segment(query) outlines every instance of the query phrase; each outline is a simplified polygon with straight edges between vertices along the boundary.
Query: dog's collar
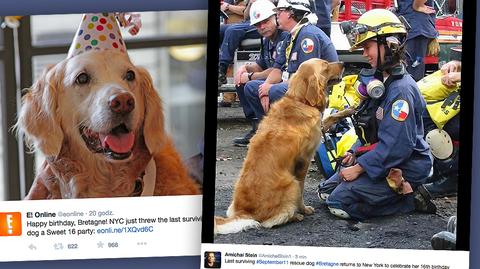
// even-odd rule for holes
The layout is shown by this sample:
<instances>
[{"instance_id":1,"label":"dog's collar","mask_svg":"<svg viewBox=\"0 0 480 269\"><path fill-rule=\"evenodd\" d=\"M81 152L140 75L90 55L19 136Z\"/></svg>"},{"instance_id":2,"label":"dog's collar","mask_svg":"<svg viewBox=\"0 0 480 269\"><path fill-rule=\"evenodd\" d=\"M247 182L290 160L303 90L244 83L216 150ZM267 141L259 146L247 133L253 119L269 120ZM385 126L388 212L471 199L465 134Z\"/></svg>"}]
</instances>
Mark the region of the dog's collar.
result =
<instances>
[{"instance_id":1,"label":"dog's collar","mask_svg":"<svg viewBox=\"0 0 480 269\"><path fill-rule=\"evenodd\" d=\"M136 197L141 196L142 193L144 188L144 183L143 178L145 174L145 171L143 171L135 181L134 189L132 193L129 195L132 197Z\"/></svg>"}]
</instances>

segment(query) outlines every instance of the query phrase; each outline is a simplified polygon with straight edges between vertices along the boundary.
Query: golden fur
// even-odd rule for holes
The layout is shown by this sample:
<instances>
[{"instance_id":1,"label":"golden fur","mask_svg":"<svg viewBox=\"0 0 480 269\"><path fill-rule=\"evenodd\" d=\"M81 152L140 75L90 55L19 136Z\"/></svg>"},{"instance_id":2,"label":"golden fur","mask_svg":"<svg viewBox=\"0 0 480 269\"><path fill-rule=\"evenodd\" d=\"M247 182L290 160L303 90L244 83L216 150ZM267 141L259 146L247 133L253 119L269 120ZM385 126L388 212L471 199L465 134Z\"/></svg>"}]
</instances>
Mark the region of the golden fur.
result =
<instances>
[{"instance_id":1,"label":"golden fur","mask_svg":"<svg viewBox=\"0 0 480 269\"><path fill-rule=\"evenodd\" d=\"M336 79L341 75L342 63L331 63L318 59L312 59L303 63L290 81L288 90L284 97L272 105L268 114L261 122L256 134L250 141L249 149L238 180L235 185L233 200L227 212L227 218L215 217L215 233L221 234L238 232L249 228L261 226L267 228L293 221L301 221L304 215L314 214L314 208L304 205L303 196L304 181L312 157L321 137L322 113L328 101L325 91L329 80Z\"/></svg>"},{"instance_id":2,"label":"golden fur","mask_svg":"<svg viewBox=\"0 0 480 269\"><path fill-rule=\"evenodd\" d=\"M161 101L152 84L151 77L145 69L133 65L126 54L106 50L88 52L63 61L47 69L38 81L31 87L23 98L17 128L25 133L26 140L32 149L40 151L46 156L46 160L37 175L26 199L44 199L102 197L118 197L140 195L135 192L148 164L152 159L155 163L151 177L155 183L153 195L199 194L199 188L189 177L169 137L165 134ZM105 152L111 148L101 143L102 136L119 137L116 127L122 128L121 134L129 133L128 147L131 152L115 158ZM112 98L121 95L135 104L132 110L114 111L110 102ZM90 76L88 83L79 83L79 76L83 72ZM135 79L127 79L127 71L133 71Z\"/></svg>"}]
</instances>

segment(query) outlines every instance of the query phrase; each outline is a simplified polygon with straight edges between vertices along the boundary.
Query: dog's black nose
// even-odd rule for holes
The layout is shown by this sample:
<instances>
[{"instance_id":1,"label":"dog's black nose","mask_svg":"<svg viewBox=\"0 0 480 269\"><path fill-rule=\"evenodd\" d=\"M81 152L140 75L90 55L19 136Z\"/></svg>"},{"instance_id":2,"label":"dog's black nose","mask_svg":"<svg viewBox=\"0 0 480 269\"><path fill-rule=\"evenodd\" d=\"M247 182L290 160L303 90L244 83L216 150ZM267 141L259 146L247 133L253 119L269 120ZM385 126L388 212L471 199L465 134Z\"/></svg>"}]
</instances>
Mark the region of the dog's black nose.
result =
<instances>
[{"instance_id":1,"label":"dog's black nose","mask_svg":"<svg viewBox=\"0 0 480 269\"><path fill-rule=\"evenodd\" d=\"M128 93L120 93L110 97L109 102L110 109L115 113L122 114L126 114L130 112L134 109L135 105L135 102L132 95Z\"/></svg>"}]
</instances>

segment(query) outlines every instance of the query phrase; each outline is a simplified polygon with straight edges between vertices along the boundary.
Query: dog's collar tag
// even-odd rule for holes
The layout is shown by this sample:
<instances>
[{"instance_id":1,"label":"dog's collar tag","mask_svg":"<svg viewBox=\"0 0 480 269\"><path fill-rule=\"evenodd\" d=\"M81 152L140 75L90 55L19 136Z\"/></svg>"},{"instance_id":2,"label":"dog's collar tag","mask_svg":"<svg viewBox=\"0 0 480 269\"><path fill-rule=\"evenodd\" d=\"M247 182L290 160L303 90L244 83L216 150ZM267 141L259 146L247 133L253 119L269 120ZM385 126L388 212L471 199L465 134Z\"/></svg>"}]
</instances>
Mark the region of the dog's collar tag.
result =
<instances>
[{"instance_id":1,"label":"dog's collar tag","mask_svg":"<svg viewBox=\"0 0 480 269\"><path fill-rule=\"evenodd\" d=\"M145 174L145 172L142 172L140 176L135 180L135 184L134 189L131 195L131 196L136 197L141 195L143 191L144 186L143 177Z\"/></svg>"},{"instance_id":2,"label":"dog's collar tag","mask_svg":"<svg viewBox=\"0 0 480 269\"><path fill-rule=\"evenodd\" d=\"M282 81L284 82L288 81L290 73L289 75L289 72L285 71L283 72L282 73Z\"/></svg>"}]
</instances>

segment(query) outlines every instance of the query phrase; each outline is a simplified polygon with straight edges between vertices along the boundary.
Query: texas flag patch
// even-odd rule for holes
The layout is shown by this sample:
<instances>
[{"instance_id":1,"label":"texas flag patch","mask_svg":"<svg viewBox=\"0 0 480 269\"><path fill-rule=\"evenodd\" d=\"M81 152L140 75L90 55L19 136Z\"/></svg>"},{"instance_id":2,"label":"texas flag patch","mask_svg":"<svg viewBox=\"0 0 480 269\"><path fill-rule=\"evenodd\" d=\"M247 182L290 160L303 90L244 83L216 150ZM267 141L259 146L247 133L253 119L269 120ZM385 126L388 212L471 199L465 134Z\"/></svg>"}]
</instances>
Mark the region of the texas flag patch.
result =
<instances>
[{"instance_id":1,"label":"texas flag patch","mask_svg":"<svg viewBox=\"0 0 480 269\"><path fill-rule=\"evenodd\" d=\"M409 111L409 107L408 103L404 100L398 100L393 103L392 108L391 114L392 118L398 121L406 121L404 120L408 117Z\"/></svg>"},{"instance_id":2,"label":"texas flag patch","mask_svg":"<svg viewBox=\"0 0 480 269\"><path fill-rule=\"evenodd\" d=\"M313 41L309 38L304 38L301 43L301 47L303 52L309 54L307 53L311 53L314 49L315 45Z\"/></svg>"}]
</instances>

